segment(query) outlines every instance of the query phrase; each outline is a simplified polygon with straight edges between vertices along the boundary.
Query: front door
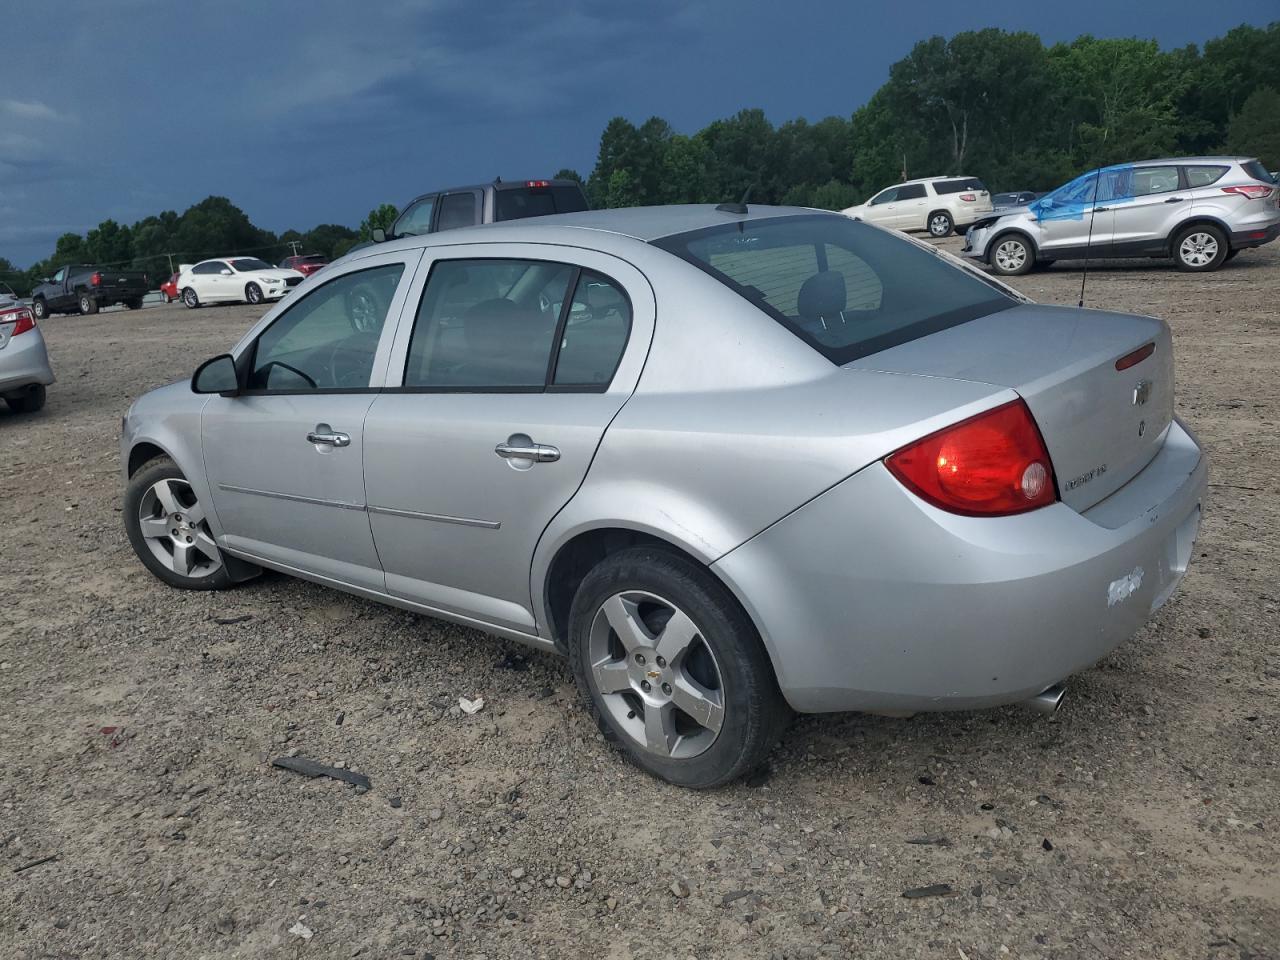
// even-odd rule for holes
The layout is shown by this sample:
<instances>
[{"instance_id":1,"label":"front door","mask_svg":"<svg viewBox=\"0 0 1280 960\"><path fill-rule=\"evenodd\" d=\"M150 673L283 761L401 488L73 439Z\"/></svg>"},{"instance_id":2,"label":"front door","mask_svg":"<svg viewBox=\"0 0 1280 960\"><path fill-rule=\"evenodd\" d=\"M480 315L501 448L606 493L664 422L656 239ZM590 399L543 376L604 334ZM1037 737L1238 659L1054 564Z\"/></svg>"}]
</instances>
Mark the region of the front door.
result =
<instances>
[{"instance_id":1,"label":"front door","mask_svg":"<svg viewBox=\"0 0 1280 960\"><path fill-rule=\"evenodd\" d=\"M542 246L485 245L468 257L465 248L448 248L450 259L437 259L431 267L414 324L402 323L392 355L389 382L401 371L399 386L386 388L371 405L365 428L365 474L369 516L389 593L444 613L530 635L536 632L529 578L533 551L545 527L579 488L606 428L633 390L652 331L653 307L647 284L633 266L599 253Z\"/></svg>"},{"instance_id":2,"label":"front door","mask_svg":"<svg viewBox=\"0 0 1280 960\"><path fill-rule=\"evenodd\" d=\"M923 184L901 184L897 190L896 209L894 213L893 226L904 231L918 231L927 229L927 218L929 211L930 199Z\"/></svg>"},{"instance_id":3,"label":"front door","mask_svg":"<svg viewBox=\"0 0 1280 960\"><path fill-rule=\"evenodd\" d=\"M1112 223L1109 191L1114 177L1106 176L1100 185L1098 171L1087 174L1029 205L1039 224L1038 250L1047 260L1059 256L1066 258L1083 257L1087 250L1091 256L1105 256L1110 248Z\"/></svg>"},{"instance_id":4,"label":"front door","mask_svg":"<svg viewBox=\"0 0 1280 960\"><path fill-rule=\"evenodd\" d=\"M201 414L202 444L215 509L224 532L223 544L232 552L304 573L382 592L384 583L365 509L364 472L364 420L375 397L374 378L384 372L392 338L386 320L397 317L420 250L358 260L277 314L236 356L247 386L238 397L212 396Z\"/></svg>"}]
</instances>

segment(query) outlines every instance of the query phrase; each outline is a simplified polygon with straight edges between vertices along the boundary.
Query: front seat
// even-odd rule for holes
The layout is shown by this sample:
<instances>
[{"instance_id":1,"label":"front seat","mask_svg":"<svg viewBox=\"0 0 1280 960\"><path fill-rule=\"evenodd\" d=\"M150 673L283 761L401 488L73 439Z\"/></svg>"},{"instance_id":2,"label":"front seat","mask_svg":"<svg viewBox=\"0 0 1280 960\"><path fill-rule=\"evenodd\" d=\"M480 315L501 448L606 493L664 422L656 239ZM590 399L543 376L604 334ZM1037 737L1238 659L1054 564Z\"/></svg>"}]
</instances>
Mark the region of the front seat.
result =
<instances>
[{"instance_id":1,"label":"front seat","mask_svg":"<svg viewBox=\"0 0 1280 960\"><path fill-rule=\"evenodd\" d=\"M811 322L817 322L824 331L830 329L831 324L845 324L844 312L847 308L847 287L843 273L831 270L823 270L808 278L800 288L797 298L797 311L800 317Z\"/></svg>"}]
</instances>

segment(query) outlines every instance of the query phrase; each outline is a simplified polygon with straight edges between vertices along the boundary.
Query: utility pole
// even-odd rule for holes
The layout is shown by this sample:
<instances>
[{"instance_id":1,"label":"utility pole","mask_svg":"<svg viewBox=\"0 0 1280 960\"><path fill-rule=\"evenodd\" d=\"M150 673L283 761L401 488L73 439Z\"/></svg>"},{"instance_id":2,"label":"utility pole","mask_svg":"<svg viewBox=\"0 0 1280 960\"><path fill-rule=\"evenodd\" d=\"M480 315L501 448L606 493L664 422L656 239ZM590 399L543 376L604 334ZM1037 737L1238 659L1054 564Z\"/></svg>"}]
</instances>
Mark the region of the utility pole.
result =
<instances>
[{"instance_id":1,"label":"utility pole","mask_svg":"<svg viewBox=\"0 0 1280 960\"><path fill-rule=\"evenodd\" d=\"M168 258L169 270L170 275L174 274L173 266L172 253L167 253L164 255Z\"/></svg>"},{"instance_id":2,"label":"utility pole","mask_svg":"<svg viewBox=\"0 0 1280 960\"><path fill-rule=\"evenodd\" d=\"M297 256L298 254L298 249L301 245L301 242L297 240L288 241L288 245L291 247L292 255Z\"/></svg>"}]
</instances>

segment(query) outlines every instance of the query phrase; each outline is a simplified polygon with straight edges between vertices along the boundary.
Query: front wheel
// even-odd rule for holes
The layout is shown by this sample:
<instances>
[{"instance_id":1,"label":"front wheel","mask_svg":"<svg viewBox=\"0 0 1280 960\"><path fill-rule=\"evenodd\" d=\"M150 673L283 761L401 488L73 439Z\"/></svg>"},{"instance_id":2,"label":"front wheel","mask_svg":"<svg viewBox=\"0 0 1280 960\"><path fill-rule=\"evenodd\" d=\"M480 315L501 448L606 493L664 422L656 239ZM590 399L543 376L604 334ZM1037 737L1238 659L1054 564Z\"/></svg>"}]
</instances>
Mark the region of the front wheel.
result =
<instances>
[{"instance_id":1,"label":"front wheel","mask_svg":"<svg viewBox=\"0 0 1280 960\"><path fill-rule=\"evenodd\" d=\"M1006 276L1021 275L1030 271L1035 264L1035 255L1029 241L1017 234L1008 234L997 239L989 259L990 265L997 274Z\"/></svg>"},{"instance_id":2,"label":"front wheel","mask_svg":"<svg viewBox=\"0 0 1280 960\"><path fill-rule=\"evenodd\" d=\"M1229 249L1225 236L1220 229L1211 225L1196 225L1180 233L1174 240L1173 249L1175 263L1180 270L1192 272L1207 272L1218 269L1226 260Z\"/></svg>"},{"instance_id":3,"label":"front wheel","mask_svg":"<svg viewBox=\"0 0 1280 960\"><path fill-rule=\"evenodd\" d=\"M79 310L82 315L92 315L97 313L99 308L96 299L88 294L82 294L79 298Z\"/></svg>"},{"instance_id":4,"label":"front wheel","mask_svg":"<svg viewBox=\"0 0 1280 960\"><path fill-rule=\"evenodd\" d=\"M200 302L198 296L193 288L187 287L182 292L182 299L185 306L189 309L195 309L200 306Z\"/></svg>"},{"instance_id":5,"label":"front wheel","mask_svg":"<svg viewBox=\"0 0 1280 960\"><path fill-rule=\"evenodd\" d=\"M569 625L569 652L575 680L606 740L620 746L640 768L671 783L692 788L710 788L726 784L759 766L784 729L789 712L778 689L769 660L755 627L728 591L704 568L683 556L658 548L632 547L608 557L585 577L573 600Z\"/></svg>"},{"instance_id":6,"label":"front wheel","mask_svg":"<svg viewBox=\"0 0 1280 960\"><path fill-rule=\"evenodd\" d=\"M936 238L944 238L950 235L954 229L954 222L950 214L945 211L935 211L929 216L928 225L929 233Z\"/></svg>"},{"instance_id":7,"label":"front wheel","mask_svg":"<svg viewBox=\"0 0 1280 960\"><path fill-rule=\"evenodd\" d=\"M232 581L208 525L205 506L199 501L192 487L172 460L161 456L148 463L130 478L124 496L123 515L127 536L137 556L154 575L171 586L183 589L212 590L230 586Z\"/></svg>"},{"instance_id":8,"label":"front wheel","mask_svg":"<svg viewBox=\"0 0 1280 960\"><path fill-rule=\"evenodd\" d=\"M245 294L247 302L253 305L257 305L262 303L264 298L261 287L257 283L251 282L246 285Z\"/></svg>"}]
</instances>

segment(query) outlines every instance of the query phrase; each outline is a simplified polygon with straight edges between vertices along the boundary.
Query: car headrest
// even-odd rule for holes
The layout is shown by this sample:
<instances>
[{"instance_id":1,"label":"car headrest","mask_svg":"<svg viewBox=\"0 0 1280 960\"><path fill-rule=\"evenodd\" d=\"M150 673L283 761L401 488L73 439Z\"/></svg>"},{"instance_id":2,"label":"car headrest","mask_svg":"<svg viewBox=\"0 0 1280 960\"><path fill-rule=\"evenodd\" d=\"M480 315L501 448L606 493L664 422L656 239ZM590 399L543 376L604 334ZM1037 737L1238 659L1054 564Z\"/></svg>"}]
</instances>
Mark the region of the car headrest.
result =
<instances>
[{"instance_id":1,"label":"car headrest","mask_svg":"<svg viewBox=\"0 0 1280 960\"><path fill-rule=\"evenodd\" d=\"M817 273L807 279L799 290L797 301L798 312L801 317L812 318L820 318L837 316L847 308L847 289L844 275L838 271L826 270Z\"/></svg>"}]
</instances>

